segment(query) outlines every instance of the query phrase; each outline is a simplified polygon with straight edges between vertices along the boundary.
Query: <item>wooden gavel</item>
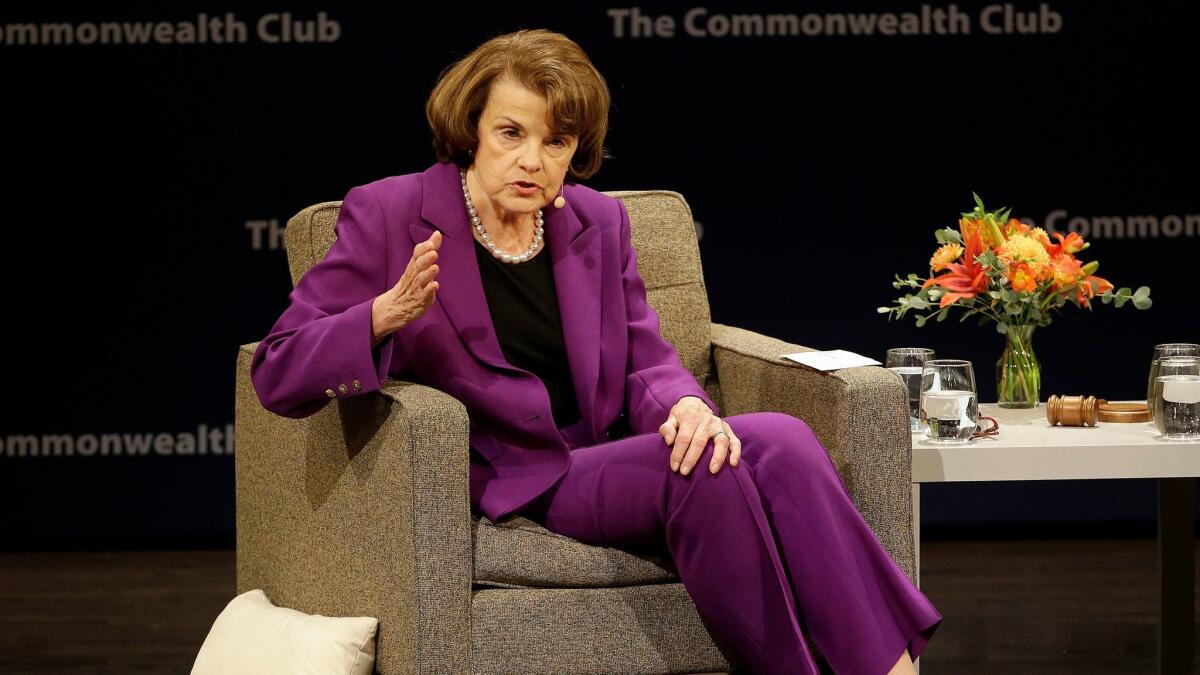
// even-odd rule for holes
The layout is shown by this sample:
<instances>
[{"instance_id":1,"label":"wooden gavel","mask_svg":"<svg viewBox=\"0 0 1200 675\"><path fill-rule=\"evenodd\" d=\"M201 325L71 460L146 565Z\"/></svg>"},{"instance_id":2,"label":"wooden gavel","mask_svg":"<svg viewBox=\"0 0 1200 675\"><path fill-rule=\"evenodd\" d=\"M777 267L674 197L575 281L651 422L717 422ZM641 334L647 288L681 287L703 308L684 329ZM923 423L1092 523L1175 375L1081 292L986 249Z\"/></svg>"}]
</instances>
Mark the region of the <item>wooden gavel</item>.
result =
<instances>
[{"instance_id":1,"label":"wooden gavel","mask_svg":"<svg viewBox=\"0 0 1200 675\"><path fill-rule=\"evenodd\" d=\"M1151 420L1149 408L1146 403L1109 403L1104 399L1098 399L1093 396L1071 395L1050 395L1046 405L1046 414L1049 425L1076 426L1096 426L1097 421L1122 423L1139 422L1147 422Z\"/></svg>"}]
</instances>

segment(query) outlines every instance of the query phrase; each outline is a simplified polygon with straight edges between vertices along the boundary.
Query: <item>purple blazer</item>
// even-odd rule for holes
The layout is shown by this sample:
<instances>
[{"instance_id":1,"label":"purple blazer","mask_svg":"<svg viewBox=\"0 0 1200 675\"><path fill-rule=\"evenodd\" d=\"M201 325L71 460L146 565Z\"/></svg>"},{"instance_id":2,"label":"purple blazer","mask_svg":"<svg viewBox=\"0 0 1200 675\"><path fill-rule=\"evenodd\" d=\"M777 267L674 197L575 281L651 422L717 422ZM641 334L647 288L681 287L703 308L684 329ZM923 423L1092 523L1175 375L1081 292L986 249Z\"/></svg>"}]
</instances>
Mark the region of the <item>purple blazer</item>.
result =
<instances>
[{"instance_id":1,"label":"purple blazer","mask_svg":"<svg viewBox=\"0 0 1200 675\"><path fill-rule=\"evenodd\" d=\"M324 407L330 400L372 394L387 376L426 384L452 395L466 406L470 420L470 487L472 506L494 521L522 508L549 488L567 471L572 447L607 442L609 428L625 413L634 433L656 432L681 396L698 396L717 414L718 408L682 363L674 347L659 335L659 317L647 301L645 287L637 269L627 211L621 202L582 185L566 185L564 208L544 208L545 248L539 255L550 255L568 359L581 414L580 422L561 430L555 427L547 389L536 375L507 363L497 340L483 288L456 165L438 162L423 172L389 177L353 188L345 195L335 227L337 238L326 256L304 275L289 296L289 305L259 345L252 360L251 381L264 408L290 418L307 417ZM371 306L375 297L396 285L416 246L436 229L442 232L436 300L425 314L371 348ZM664 442L663 462L670 455Z\"/></svg>"}]
</instances>

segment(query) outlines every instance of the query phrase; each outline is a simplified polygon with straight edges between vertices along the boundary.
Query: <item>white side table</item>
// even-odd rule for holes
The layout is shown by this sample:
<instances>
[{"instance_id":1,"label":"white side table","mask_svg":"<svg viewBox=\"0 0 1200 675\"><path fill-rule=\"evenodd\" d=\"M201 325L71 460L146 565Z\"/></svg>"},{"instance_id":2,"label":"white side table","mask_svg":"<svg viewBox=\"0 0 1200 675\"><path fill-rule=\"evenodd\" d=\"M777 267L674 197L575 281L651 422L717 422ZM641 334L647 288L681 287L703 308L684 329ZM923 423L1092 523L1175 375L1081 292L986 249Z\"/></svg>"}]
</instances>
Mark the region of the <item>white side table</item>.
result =
<instances>
[{"instance_id":1,"label":"white side table","mask_svg":"<svg viewBox=\"0 0 1200 675\"><path fill-rule=\"evenodd\" d=\"M913 434L912 471L917 580L920 585L920 484L935 482L1153 478L1158 480L1158 529L1160 578L1159 673L1190 673L1194 648L1195 574L1194 530L1196 477L1200 475L1200 442L1169 443L1154 439L1159 434L1152 423L1100 423L1095 427L1050 426L1046 418L1046 405L1043 401L1034 409L1003 409L994 404L980 404L980 414L996 418L1001 426L999 436L978 438L965 446L937 446L924 443L920 434Z\"/></svg>"}]
</instances>

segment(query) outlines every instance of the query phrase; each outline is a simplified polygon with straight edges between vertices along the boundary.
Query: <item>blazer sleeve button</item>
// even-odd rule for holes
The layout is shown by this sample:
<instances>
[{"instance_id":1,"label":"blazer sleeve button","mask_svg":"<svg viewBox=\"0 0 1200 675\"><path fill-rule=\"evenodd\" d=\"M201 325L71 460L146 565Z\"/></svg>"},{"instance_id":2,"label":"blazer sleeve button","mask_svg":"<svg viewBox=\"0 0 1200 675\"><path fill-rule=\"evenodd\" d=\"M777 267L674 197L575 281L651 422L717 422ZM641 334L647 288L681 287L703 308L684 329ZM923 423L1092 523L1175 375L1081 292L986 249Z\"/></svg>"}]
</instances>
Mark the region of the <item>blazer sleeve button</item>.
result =
<instances>
[{"instance_id":1,"label":"blazer sleeve button","mask_svg":"<svg viewBox=\"0 0 1200 675\"><path fill-rule=\"evenodd\" d=\"M347 394L348 390L347 386L343 383L344 384L339 384L338 389L342 394Z\"/></svg>"},{"instance_id":2,"label":"blazer sleeve button","mask_svg":"<svg viewBox=\"0 0 1200 675\"><path fill-rule=\"evenodd\" d=\"M336 397L336 395L333 389L329 388L328 387L325 391L325 392L328 397L332 398Z\"/></svg>"}]
</instances>

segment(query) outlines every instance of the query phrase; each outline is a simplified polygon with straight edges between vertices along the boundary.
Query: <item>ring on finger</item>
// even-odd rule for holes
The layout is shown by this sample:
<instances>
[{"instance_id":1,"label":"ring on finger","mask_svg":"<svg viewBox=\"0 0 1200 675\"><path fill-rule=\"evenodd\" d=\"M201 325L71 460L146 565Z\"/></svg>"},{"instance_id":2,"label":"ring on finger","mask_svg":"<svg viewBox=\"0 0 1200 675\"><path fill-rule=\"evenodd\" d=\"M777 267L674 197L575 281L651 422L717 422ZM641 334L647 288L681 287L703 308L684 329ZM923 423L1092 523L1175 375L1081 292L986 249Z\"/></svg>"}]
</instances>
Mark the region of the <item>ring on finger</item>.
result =
<instances>
[{"instance_id":1,"label":"ring on finger","mask_svg":"<svg viewBox=\"0 0 1200 675\"><path fill-rule=\"evenodd\" d=\"M714 438L719 435L724 435L728 438L730 437L729 436L725 431L721 430L713 434Z\"/></svg>"}]
</instances>

